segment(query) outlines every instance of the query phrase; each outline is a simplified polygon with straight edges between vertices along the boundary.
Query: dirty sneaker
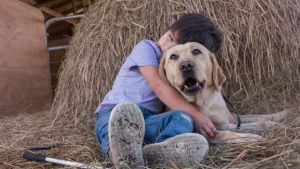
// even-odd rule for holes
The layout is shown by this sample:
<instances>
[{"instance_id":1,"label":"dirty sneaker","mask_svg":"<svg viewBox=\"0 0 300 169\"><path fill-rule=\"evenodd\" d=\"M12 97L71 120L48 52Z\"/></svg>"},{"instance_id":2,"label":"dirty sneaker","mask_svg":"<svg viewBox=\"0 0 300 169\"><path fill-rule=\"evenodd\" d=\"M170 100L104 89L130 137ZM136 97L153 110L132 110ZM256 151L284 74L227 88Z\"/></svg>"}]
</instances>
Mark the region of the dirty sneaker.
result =
<instances>
[{"instance_id":1,"label":"dirty sneaker","mask_svg":"<svg viewBox=\"0 0 300 169\"><path fill-rule=\"evenodd\" d=\"M197 162L201 161L207 154L209 149L209 144L205 137L199 134L191 133L186 134L182 134L168 139L164 141L159 143L149 144L143 148L143 153L145 161L147 165L169 165L171 162L178 166L183 167L192 167L197 165Z\"/></svg>"},{"instance_id":2,"label":"dirty sneaker","mask_svg":"<svg viewBox=\"0 0 300 169\"><path fill-rule=\"evenodd\" d=\"M119 104L113 109L109 119L108 135L109 145L109 158L114 165L118 168L144 168L144 162L142 152L142 147L145 130L145 127L143 115L140 109L137 105L129 102L125 102Z\"/></svg>"}]
</instances>

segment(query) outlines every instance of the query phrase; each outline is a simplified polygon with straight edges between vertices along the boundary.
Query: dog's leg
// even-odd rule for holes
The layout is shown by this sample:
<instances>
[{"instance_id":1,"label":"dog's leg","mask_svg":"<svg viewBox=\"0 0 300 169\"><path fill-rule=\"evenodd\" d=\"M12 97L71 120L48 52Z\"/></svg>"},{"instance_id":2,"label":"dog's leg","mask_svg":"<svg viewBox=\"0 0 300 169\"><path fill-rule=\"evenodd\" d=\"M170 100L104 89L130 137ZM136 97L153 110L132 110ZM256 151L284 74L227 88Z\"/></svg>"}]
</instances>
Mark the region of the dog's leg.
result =
<instances>
[{"instance_id":1,"label":"dog's leg","mask_svg":"<svg viewBox=\"0 0 300 169\"><path fill-rule=\"evenodd\" d=\"M291 108L284 110L277 113L272 114L258 115L240 115L242 123L260 122L265 121L269 121L280 122L280 121L289 117L293 115L296 109L294 108Z\"/></svg>"},{"instance_id":2,"label":"dog's leg","mask_svg":"<svg viewBox=\"0 0 300 169\"><path fill-rule=\"evenodd\" d=\"M258 122L246 123L242 123L240 127L240 129L252 130L259 131L263 131L270 128L275 125L280 125L280 123L271 121L260 121ZM230 130L237 129L237 125L235 124L228 124L227 127Z\"/></svg>"},{"instance_id":3,"label":"dog's leg","mask_svg":"<svg viewBox=\"0 0 300 169\"><path fill-rule=\"evenodd\" d=\"M261 136L253 134L247 133L236 133L229 131L218 131L214 138L207 140L211 143L238 143L253 142L258 141L264 139Z\"/></svg>"}]
</instances>

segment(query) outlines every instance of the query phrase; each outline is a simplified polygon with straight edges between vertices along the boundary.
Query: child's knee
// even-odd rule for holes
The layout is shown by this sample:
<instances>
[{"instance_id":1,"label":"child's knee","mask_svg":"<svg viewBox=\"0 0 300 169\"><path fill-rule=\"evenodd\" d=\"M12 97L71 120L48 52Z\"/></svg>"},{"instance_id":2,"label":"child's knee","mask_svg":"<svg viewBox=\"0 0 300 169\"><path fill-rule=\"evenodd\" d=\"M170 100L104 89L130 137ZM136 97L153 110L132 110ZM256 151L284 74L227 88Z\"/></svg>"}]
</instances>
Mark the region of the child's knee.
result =
<instances>
[{"instance_id":1,"label":"child's knee","mask_svg":"<svg viewBox=\"0 0 300 169\"><path fill-rule=\"evenodd\" d=\"M177 110L173 112L173 118L178 119L180 121L182 122L180 123L184 123L184 125L192 129L193 129L193 120L191 116L187 113L181 110Z\"/></svg>"},{"instance_id":2,"label":"child's knee","mask_svg":"<svg viewBox=\"0 0 300 169\"><path fill-rule=\"evenodd\" d=\"M174 110L174 114L173 112L174 116L176 116L191 123L193 122L193 120L191 116L187 113L184 111L180 110L176 110L175 112Z\"/></svg>"}]
</instances>

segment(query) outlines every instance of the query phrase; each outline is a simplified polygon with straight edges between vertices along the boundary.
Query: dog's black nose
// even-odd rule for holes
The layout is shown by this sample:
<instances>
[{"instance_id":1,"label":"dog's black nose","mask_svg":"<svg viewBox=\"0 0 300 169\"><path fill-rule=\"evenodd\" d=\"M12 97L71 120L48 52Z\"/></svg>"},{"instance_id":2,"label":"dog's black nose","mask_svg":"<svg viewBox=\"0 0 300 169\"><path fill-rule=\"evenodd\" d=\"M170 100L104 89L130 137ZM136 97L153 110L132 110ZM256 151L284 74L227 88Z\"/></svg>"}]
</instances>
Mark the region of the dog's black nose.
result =
<instances>
[{"instance_id":1,"label":"dog's black nose","mask_svg":"<svg viewBox=\"0 0 300 169\"><path fill-rule=\"evenodd\" d=\"M179 67L180 71L187 71L191 70L194 66L194 63L191 61L184 61L186 62L182 62Z\"/></svg>"}]
</instances>

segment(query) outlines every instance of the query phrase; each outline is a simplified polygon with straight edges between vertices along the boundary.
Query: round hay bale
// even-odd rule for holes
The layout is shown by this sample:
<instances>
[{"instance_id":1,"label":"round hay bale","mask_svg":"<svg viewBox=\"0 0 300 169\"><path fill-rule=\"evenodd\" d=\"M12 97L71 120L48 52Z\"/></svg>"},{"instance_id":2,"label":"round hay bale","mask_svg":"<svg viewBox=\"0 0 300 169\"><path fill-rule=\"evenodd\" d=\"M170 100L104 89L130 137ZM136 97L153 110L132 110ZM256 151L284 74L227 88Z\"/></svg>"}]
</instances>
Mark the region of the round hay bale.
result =
<instances>
[{"instance_id":1,"label":"round hay bale","mask_svg":"<svg viewBox=\"0 0 300 169\"><path fill-rule=\"evenodd\" d=\"M111 88L120 67L135 45L142 39L150 39L156 41L164 34L172 23L184 13L202 13L209 17L223 33L223 46L218 58L219 63L227 76L227 80L224 85L225 93L242 113L269 113L297 103L300 91L300 59L299 55L300 33L300 2L296 0L274 0L270 1L260 0L229 0L223 1L205 0L165 1L159 0L144 1L136 0L127 1L119 0L97 0L86 15L81 20L76 29L75 34L71 41L71 46L68 52L60 73L58 86L52 110L55 117L55 122L66 124L78 124L92 127L94 120L94 112L105 95Z\"/></svg>"}]
</instances>

